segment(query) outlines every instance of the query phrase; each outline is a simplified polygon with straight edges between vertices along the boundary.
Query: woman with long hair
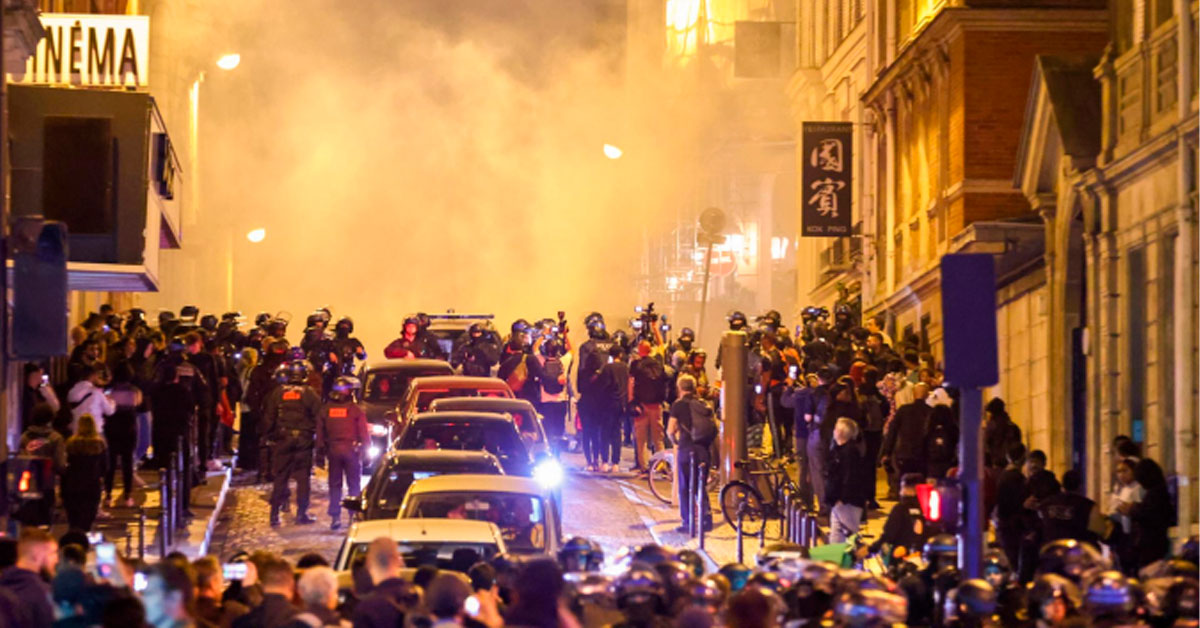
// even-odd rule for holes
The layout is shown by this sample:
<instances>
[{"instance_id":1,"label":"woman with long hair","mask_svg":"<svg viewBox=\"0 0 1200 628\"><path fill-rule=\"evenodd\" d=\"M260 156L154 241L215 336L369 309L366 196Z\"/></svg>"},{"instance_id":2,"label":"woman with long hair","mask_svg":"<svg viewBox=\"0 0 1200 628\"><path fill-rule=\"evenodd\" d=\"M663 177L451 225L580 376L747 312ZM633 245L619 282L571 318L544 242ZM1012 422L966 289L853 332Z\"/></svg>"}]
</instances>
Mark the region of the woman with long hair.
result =
<instances>
[{"instance_id":1,"label":"woman with long hair","mask_svg":"<svg viewBox=\"0 0 1200 628\"><path fill-rule=\"evenodd\" d=\"M67 468L62 481L62 494L70 528L89 532L99 512L108 460L107 446L97 429L95 419L88 413L79 417L76 433L66 442Z\"/></svg>"}]
</instances>

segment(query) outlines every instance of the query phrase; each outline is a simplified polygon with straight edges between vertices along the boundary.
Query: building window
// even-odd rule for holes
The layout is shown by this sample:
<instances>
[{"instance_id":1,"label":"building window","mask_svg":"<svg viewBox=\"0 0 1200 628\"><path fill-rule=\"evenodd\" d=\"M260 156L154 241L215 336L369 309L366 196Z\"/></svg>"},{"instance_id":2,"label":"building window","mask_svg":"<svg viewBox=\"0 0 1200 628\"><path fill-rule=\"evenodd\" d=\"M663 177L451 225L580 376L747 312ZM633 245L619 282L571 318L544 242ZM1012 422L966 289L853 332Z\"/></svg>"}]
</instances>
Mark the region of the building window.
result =
<instances>
[{"instance_id":1,"label":"building window","mask_svg":"<svg viewBox=\"0 0 1200 628\"><path fill-rule=\"evenodd\" d=\"M1144 443L1146 439L1145 428L1145 418L1147 375L1147 319L1146 310L1147 296L1146 292L1147 278L1146 257L1144 247L1129 250L1127 258L1127 289L1126 293L1127 357L1123 375L1127 386L1126 395L1127 401L1126 406L1131 420L1131 436L1135 442Z\"/></svg>"}]
</instances>

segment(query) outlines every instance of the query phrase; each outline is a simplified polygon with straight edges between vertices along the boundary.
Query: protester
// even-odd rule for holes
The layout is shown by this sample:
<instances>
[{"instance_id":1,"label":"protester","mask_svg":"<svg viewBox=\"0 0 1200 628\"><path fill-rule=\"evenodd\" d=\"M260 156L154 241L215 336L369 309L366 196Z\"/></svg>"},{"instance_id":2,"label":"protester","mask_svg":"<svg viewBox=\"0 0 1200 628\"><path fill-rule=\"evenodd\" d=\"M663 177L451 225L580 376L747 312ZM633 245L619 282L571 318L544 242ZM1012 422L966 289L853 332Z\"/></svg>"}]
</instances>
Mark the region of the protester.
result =
<instances>
[{"instance_id":1,"label":"protester","mask_svg":"<svg viewBox=\"0 0 1200 628\"><path fill-rule=\"evenodd\" d=\"M354 628L387 628L402 625L406 615L411 609L411 588L408 581L400 577L400 572L405 566L395 541L384 536L374 540L368 545L365 564L372 583L372 590L358 602L353 618Z\"/></svg>"},{"instance_id":2,"label":"protester","mask_svg":"<svg viewBox=\"0 0 1200 628\"><path fill-rule=\"evenodd\" d=\"M66 441L67 466L63 477L62 494L69 524L72 529L90 531L94 522L99 515L109 457L106 444L97 431L95 419L89 414L84 414L77 420L77 433Z\"/></svg>"},{"instance_id":3,"label":"protester","mask_svg":"<svg viewBox=\"0 0 1200 628\"><path fill-rule=\"evenodd\" d=\"M859 438L858 424L848 416L837 419L832 436L832 448L828 457L825 496L831 508L830 521L830 543L840 543L858 531L869 496L869 485L860 480L864 463L864 445Z\"/></svg>"},{"instance_id":4,"label":"protester","mask_svg":"<svg viewBox=\"0 0 1200 628\"><path fill-rule=\"evenodd\" d=\"M29 626L50 626L56 618L51 600L51 590L48 583L55 573L59 558L57 542L49 532L36 528L23 528L17 543L17 562L0 573L0 587L12 593L21 603L21 614Z\"/></svg>"},{"instance_id":5,"label":"protester","mask_svg":"<svg viewBox=\"0 0 1200 628\"><path fill-rule=\"evenodd\" d=\"M281 628L287 626L296 618L297 610L291 603L295 592L295 579L291 564L284 559L271 557L258 570L263 592L262 601L256 606L233 622L233 628Z\"/></svg>"},{"instance_id":6,"label":"protester","mask_svg":"<svg viewBox=\"0 0 1200 628\"><path fill-rule=\"evenodd\" d=\"M338 583L336 573L327 566L315 566L303 570L297 582L297 592L304 609L295 617L294 628L313 627L311 628L328 627L350 628L350 622L340 617L336 611L338 604Z\"/></svg>"}]
</instances>

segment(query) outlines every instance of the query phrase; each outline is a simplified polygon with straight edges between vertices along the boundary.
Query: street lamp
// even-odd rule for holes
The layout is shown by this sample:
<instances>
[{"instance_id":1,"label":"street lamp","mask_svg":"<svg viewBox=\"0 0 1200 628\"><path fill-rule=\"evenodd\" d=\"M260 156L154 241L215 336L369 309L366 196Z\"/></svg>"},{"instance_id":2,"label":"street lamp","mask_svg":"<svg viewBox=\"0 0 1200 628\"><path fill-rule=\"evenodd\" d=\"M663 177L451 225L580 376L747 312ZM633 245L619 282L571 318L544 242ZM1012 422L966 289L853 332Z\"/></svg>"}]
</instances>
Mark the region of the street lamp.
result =
<instances>
[{"instance_id":1,"label":"street lamp","mask_svg":"<svg viewBox=\"0 0 1200 628\"><path fill-rule=\"evenodd\" d=\"M619 147L609 144L603 144L603 152L606 157L613 160L619 159L623 155L623 151Z\"/></svg>"},{"instance_id":2,"label":"street lamp","mask_svg":"<svg viewBox=\"0 0 1200 628\"><path fill-rule=\"evenodd\" d=\"M237 68L240 63L240 54L234 53L230 53L222 56L217 60L216 65L221 69L229 71Z\"/></svg>"},{"instance_id":3,"label":"street lamp","mask_svg":"<svg viewBox=\"0 0 1200 628\"><path fill-rule=\"evenodd\" d=\"M248 232L246 236L249 241L253 243L259 243L263 241L265 237L265 228L257 228Z\"/></svg>"}]
</instances>

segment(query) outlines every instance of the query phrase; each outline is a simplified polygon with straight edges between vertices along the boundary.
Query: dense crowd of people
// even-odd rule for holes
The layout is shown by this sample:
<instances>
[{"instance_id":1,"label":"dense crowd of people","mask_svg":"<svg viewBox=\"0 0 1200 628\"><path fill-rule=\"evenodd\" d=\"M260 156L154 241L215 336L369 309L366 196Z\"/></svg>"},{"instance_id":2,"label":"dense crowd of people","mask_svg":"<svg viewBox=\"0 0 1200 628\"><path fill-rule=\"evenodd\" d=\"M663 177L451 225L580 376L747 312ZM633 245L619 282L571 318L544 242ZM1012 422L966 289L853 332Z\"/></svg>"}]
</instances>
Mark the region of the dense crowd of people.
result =
<instances>
[{"instance_id":1,"label":"dense crowd of people","mask_svg":"<svg viewBox=\"0 0 1200 628\"><path fill-rule=\"evenodd\" d=\"M1084 626L1197 626L1197 540L1186 542L1179 557L1150 564L1139 581L1116 571L1091 545L1072 540L1055 541L1039 551L1032 581L1021 585L1001 550L986 555L983 578L962 580L956 575L957 545L953 536L934 536L921 548L923 564L898 560L884 576L806 558L802 547L772 544L759 552L753 567L732 562L710 572L698 552L648 545L628 548L608 562L598 544L578 536L567 541L556 557L491 556L460 572L438 567L435 563L409 564L396 542L384 536L373 540L351 565L348 580L339 576L319 553L303 555L295 563L267 551L239 552L223 563L211 555L194 560L174 553L151 565L103 555L100 547L89 547L87 537L70 532L58 540L42 529L28 528L18 540L0 540L0 625L12 627L295 628L503 627L574 628L598 627L767 628L778 626L923 626L1049 628Z\"/></svg>"}]
</instances>

